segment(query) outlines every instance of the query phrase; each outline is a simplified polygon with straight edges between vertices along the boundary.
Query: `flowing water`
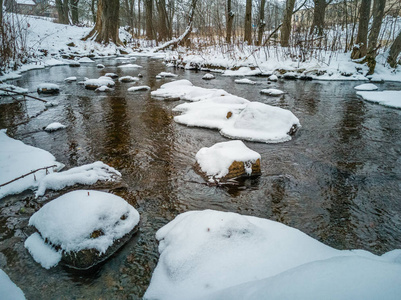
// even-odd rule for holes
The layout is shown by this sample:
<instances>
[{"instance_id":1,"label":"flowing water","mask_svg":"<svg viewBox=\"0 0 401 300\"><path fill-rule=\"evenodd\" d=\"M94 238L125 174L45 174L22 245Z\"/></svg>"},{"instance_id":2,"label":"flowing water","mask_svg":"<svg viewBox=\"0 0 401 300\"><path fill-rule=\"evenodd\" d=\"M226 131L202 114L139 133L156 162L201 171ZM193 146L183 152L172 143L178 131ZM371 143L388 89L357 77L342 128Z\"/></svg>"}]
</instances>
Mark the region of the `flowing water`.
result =
<instances>
[{"instance_id":1,"label":"flowing water","mask_svg":"<svg viewBox=\"0 0 401 300\"><path fill-rule=\"evenodd\" d=\"M258 101L291 110L300 120L302 127L289 143L267 144L246 142L247 146L262 155L262 174L259 178L246 180L232 186L207 186L201 177L194 171L195 155L200 148L227 140L214 130L187 127L174 123L172 108L182 102L166 102L152 99L149 92L126 93L131 84L117 82L114 91L107 93L97 93L75 83L65 83L64 78L71 76L94 78L112 71L120 76L144 74L139 85L149 85L153 90L172 79L155 80L155 75L162 71L168 71L160 59L140 58L135 62L144 69L119 69L115 59L101 60L106 69L98 69L93 65L82 65L79 69L62 66L27 72L21 79L10 82L34 91L39 83L48 82L59 83L62 93L45 99L58 101L59 105L45 110L43 103L33 100L22 102L9 101L0 105L0 128L7 128L10 135L29 144L49 151L68 168L100 160L122 172L125 186L110 190L130 202L141 214L140 232L104 264L89 274L76 273L60 266L46 270L34 261L22 245L29 231L27 224L29 217L44 203L36 203L30 193L0 200L0 266L23 291L28 299L140 299L147 287L158 259L156 231L180 213L190 210L211 209L234 212L275 220L296 228L326 244L339 249L363 249L379 254L401 247L401 111L365 102L358 98L353 88L361 82L281 81L270 86L285 90L287 94L278 98L261 95L258 91L269 86L264 78L256 78L258 85L239 85L234 83L234 78L219 76L213 81L202 81L203 72L176 70L172 71L198 86L221 88L252 101ZM55 121L68 125L67 129L51 133L43 132L43 127ZM381 83L379 88L401 89L400 83Z\"/></svg>"}]
</instances>

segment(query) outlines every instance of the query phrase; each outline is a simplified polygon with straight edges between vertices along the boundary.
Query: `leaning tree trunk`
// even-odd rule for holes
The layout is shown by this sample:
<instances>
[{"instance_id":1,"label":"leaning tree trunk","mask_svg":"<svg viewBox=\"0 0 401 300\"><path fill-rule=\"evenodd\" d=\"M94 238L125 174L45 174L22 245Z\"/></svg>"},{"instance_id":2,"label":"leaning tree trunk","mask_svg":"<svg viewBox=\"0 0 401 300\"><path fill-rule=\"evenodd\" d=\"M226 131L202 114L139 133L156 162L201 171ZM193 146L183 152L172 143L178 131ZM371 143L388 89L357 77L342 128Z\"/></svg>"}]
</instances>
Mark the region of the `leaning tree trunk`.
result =
<instances>
[{"instance_id":1,"label":"leaning tree trunk","mask_svg":"<svg viewBox=\"0 0 401 300\"><path fill-rule=\"evenodd\" d=\"M234 13L232 10L231 5L231 0L227 0L227 9L226 34L226 41L227 43L231 43L232 28L235 14Z\"/></svg>"},{"instance_id":2,"label":"leaning tree trunk","mask_svg":"<svg viewBox=\"0 0 401 300\"><path fill-rule=\"evenodd\" d=\"M401 31L400 31L397 36L390 48L389 54L387 60L387 61L392 68L396 68L397 66L398 61L397 59L401 52Z\"/></svg>"},{"instance_id":3,"label":"leaning tree trunk","mask_svg":"<svg viewBox=\"0 0 401 300\"><path fill-rule=\"evenodd\" d=\"M312 34L316 33L320 36L324 35L323 34L324 25L325 19L325 13L327 5L326 0L314 0L314 9L312 25L310 29L310 34Z\"/></svg>"},{"instance_id":4,"label":"leaning tree trunk","mask_svg":"<svg viewBox=\"0 0 401 300\"><path fill-rule=\"evenodd\" d=\"M291 21L294 8L295 4L295 0L287 0L286 3L286 7L285 9L283 21L281 29L281 35L280 42L282 47L288 47L289 45L289 39L291 31Z\"/></svg>"},{"instance_id":5,"label":"leaning tree trunk","mask_svg":"<svg viewBox=\"0 0 401 300\"><path fill-rule=\"evenodd\" d=\"M250 46L252 43L252 0L246 0L245 22L244 35L244 41L246 41Z\"/></svg>"},{"instance_id":6,"label":"leaning tree trunk","mask_svg":"<svg viewBox=\"0 0 401 300\"><path fill-rule=\"evenodd\" d=\"M118 45L122 44L119 38L119 34L118 30L119 28L118 24L119 16L119 0L98 0L97 13L96 23L95 26L89 34L84 39L94 38L96 42L108 44L108 43L112 42Z\"/></svg>"},{"instance_id":7,"label":"leaning tree trunk","mask_svg":"<svg viewBox=\"0 0 401 300\"><path fill-rule=\"evenodd\" d=\"M146 12L146 37L147 39L152 40L154 39L153 30L153 16L152 18L153 10L153 0L145 0Z\"/></svg>"},{"instance_id":8,"label":"leaning tree trunk","mask_svg":"<svg viewBox=\"0 0 401 300\"><path fill-rule=\"evenodd\" d=\"M259 19L258 34L257 44L258 46L261 45L263 36L264 30L266 24L264 20L265 10L265 6L266 0L261 0L259 15Z\"/></svg>"},{"instance_id":9,"label":"leaning tree trunk","mask_svg":"<svg viewBox=\"0 0 401 300\"><path fill-rule=\"evenodd\" d=\"M384 14L384 9L386 4L386 0L374 0L373 7L372 16L373 14L373 20L372 24L368 38L368 46L366 58L367 64L369 68L368 75L372 75L374 73L376 62L377 48L380 46L377 46L377 42L381 27Z\"/></svg>"},{"instance_id":10,"label":"leaning tree trunk","mask_svg":"<svg viewBox=\"0 0 401 300\"><path fill-rule=\"evenodd\" d=\"M71 0L69 1L70 5L71 15L71 20L73 25L77 25L79 23L78 6L79 0Z\"/></svg>"},{"instance_id":11,"label":"leaning tree trunk","mask_svg":"<svg viewBox=\"0 0 401 300\"><path fill-rule=\"evenodd\" d=\"M69 24L69 9L68 0L56 0L56 6L58 14L58 19L59 23L64 24Z\"/></svg>"},{"instance_id":12,"label":"leaning tree trunk","mask_svg":"<svg viewBox=\"0 0 401 300\"><path fill-rule=\"evenodd\" d=\"M367 41L368 29L370 14L371 0L362 0L359 16L359 24L357 37L356 44L357 44L353 49L351 56L352 59L359 59L366 56L367 52Z\"/></svg>"}]
</instances>

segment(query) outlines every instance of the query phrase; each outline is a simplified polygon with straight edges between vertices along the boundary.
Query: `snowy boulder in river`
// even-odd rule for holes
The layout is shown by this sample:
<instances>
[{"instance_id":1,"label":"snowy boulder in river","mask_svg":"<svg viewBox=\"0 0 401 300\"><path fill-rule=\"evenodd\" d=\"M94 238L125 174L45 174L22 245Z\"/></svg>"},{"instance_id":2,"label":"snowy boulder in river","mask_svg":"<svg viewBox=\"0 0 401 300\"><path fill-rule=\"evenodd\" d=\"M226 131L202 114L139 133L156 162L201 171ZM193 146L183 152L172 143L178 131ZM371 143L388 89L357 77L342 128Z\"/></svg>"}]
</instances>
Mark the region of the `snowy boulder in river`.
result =
<instances>
[{"instance_id":1,"label":"snowy boulder in river","mask_svg":"<svg viewBox=\"0 0 401 300\"><path fill-rule=\"evenodd\" d=\"M375 85L371 83L365 83L367 84L362 84L354 87L355 90L362 91L373 91L378 89L379 88Z\"/></svg>"},{"instance_id":2,"label":"snowy boulder in river","mask_svg":"<svg viewBox=\"0 0 401 300\"><path fill-rule=\"evenodd\" d=\"M199 150L196 155L196 160L200 170L207 177L209 181L215 181L219 182L225 180L242 176L247 176L260 175L261 171L260 164L261 157L260 154L250 149L241 141L236 140L234 141L224 142L218 143L209 148L205 147Z\"/></svg>"},{"instance_id":3,"label":"snowy boulder in river","mask_svg":"<svg viewBox=\"0 0 401 300\"><path fill-rule=\"evenodd\" d=\"M256 84L256 82L247 78L243 78L245 79L237 79L236 78L235 83L240 84L248 84L252 85Z\"/></svg>"},{"instance_id":4,"label":"snowy boulder in river","mask_svg":"<svg viewBox=\"0 0 401 300\"><path fill-rule=\"evenodd\" d=\"M104 76L102 76L97 79L86 79L88 80L84 81L84 85L86 89L95 90L103 86L110 87L108 88L114 87L115 83L110 77Z\"/></svg>"},{"instance_id":5,"label":"snowy boulder in river","mask_svg":"<svg viewBox=\"0 0 401 300\"><path fill-rule=\"evenodd\" d=\"M58 130L66 128L66 125L64 125L58 122L54 122L50 124L45 127L44 130L48 132L52 132Z\"/></svg>"},{"instance_id":6,"label":"snowy boulder in river","mask_svg":"<svg viewBox=\"0 0 401 300\"><path fill-rule=\"evenodd\" d=\"M137 230L140 218L138 211L123 199L115 195L103 192L91 190L78 190L63 195L45 205L30 218L29 225L34 226L38 232L31 235L25 242L25 246L36 262L40 263L43 267L48 269L56 265L60 262L72 268L86 270L105 260L120 248L123 244L127 242Z\"/></svg>"},{"instance_id":7,"label":"snowy boulder in river","mask_svg":"<svg viewBox=\"0 0 401 300\"><path fill-rule=\"evenodd\" d=\"M124 76L120 78L119 77L119 81L124 83L128 83L136 81L139 81L139 78L138 77L128 76Z\"/></svg>"},{"instance_id":8,"label":"snowy boulder in river","mask_svg":"<svg viewBox=\"0 0 401 300\"><path fill-rule=\"evenodd\" d=\"M215 76L214 75L210 73L207 73L201 78L205 80L210 80L215 79Z\"/></svg>"},{"instance_id":9,"label":"snowy boulder in river","mask_svg":"<svg viewBox=\"0 0 401 300\"><path fill-rule=\"evenodd\" d=\"M277 89L272 88L268 89L264 89L260 91L260 93L265 94L271 96L279 96L284 94L284 91Z\"/></svg>"},{"instance_id":10,"label":"snowy boulder in river","mask_svg":"<svg viewBox=\"0 0 401 300\"><path fill-rule=\"evenodd\" d=\"M128 88L128 90L126 91L131 92L142 91L146 91L150 90L150 87L148 86L142 85L144 86L135 86Z\"/></svg>"},{"instance_id":11,"label":"snowy boulder in river","mask_svg":"<svg viewBox=\"0 0 401 300\"><path fill-rule=\"evenodd\" d=\"M275 82L278 81L278 77L277 76L273 74L274 75L270 75L268 78L268 82L269 81Z\"/></svg>"},{"instance_id":12,"label":"snowy boulder in river","mask_svg":"<svg viewBox=\"0 0 401 300\"><path fill-rule=\"evenodd\" d=\"M57 84L49 83L43 83L39 85L38 84L37 90L38 94L56 94L60 92L60 89L58 85Z\"/></svg>"},{"instance_id":13,"label":"snowy boulder in river","mask_svg":"<svg viewBox=\"0 0 401 300\"><path fill-rule=\"evenodd\" d=\"M394 250L380 256L361 250L339 250L329 247L296 229L271 220L227 212L206 210L204 211L190 211L179 215L172 221L157 231L156 237L159 242L159 261L153 273L150 284L143 298L164 300L171 299L177 300L186 299L267 299L271 300L286 299L325 299L348 300L399 299L401 292L401 250Z\"/></svg>"}]
</instances>

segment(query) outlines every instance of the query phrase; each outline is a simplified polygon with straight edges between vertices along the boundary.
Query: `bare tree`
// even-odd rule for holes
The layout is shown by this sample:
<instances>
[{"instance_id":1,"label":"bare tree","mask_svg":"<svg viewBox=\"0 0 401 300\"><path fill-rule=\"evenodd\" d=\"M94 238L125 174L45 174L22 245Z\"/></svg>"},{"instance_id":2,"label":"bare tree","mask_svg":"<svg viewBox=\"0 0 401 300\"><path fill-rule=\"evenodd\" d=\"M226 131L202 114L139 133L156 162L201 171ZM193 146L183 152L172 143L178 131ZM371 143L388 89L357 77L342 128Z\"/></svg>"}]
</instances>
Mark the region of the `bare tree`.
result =
<instances>
[{"instance_id":1,"label":"bare tree","mask_svg":"<svg viewBox=\"0 0 401 300\"><path fill-rule=\"evenodd\" d=\"M288 47L289 45L289 39L291 31L291 21L294 8L295 4L295 0L286 0L286 5L285 9L284 16L281 28L281 36L280 40L282 48L283 47Z\"/></svg>"},{"instance_id":2,"label":"bare tree","mask_svg":"<svg viewBox=\"0 0 401 300\"><path fill-rule=\"evenodd\" d=\"M0 0L0 27L3 28L3 23L2 25L3 21L3 0Z\"/></svg>"},{"instance_id":3,"label":"bare tree","mask_svg":"<svg viewBox=\"0 0 401 300\"><path fill-rule=\"evenodd\" d=\"M397 36L390 48L389 54L387 60L387 61L392 68L394 68L397 66L398 62L398 56L400 55L401 51L401 31L400 31Z\"/></svg>"},{"instance_id":4,"label":"bare tree","mask_svg":"<svg viewBox=\"0 0 401 300\"><path fill-rule=\"evenodd\" d=\"M245 20L244 31L244 41L246 41L249 45L252 44L252 0L246 0Z\"/></svg>"},{"instance_id":5,"label":"bare tree","mask_svg":"<svg viewBox=\"0 0 401 300\"><path fill-rule=\"evenodd\" d=\"M143 0L145 1L146 11L146 35L147 39L152 40L154 39L153 30L153 0Z\"/></svg>"},{"instance_id":6,"label":"bare tree","mask_svg":"<svg viewBox=\"0 0 401 300\"><path fill-rule=\"evenodd\" d=\"M64 24L69 24L69 0L56 0L56 6L58 14L58 19L59 23Z\"/></svg>"},{"instance_id":7,"label":"bare tree","mask_svg":"<svg viewBox=\"0 0 401 300\"><path fill-rule=\"evenodd\" d=\"M324 35L323 34L324 25L325 19L325 14L326 8L328 4L325 0L314 0L314 6L313 19L312 24L310 30L310 34L312 34L316 33L320 36Z\"/></svg>"},{"instance_id":8,"label":"bare tree","mask_svg":"<svg viewBox=\"0 0 401 300\"><path fill-rule=\"evenodd\" d=\"M261 45L262 40L265 26L266 24L264 20L266 0L261 0L260 4L259 15L258 34L257 44L258 46Z\"/></svg>"},{"instance_id":9,"label":"bare tree","mask_svg":"<svg viewBox=\"0 0 401 300\"><path fill-rule=\"evenodd\" d=\"M165 0L156 0L157 9L158 13L158 27L157 25L158 39L160 41L164 41L169 39L169 24L168 17L166 9L166 4Z\"/></svg>"},{"instance_id":10,"label":"bare tree","mask_svg":"<svg viewBox=\"0 0 401 300\"><path fill-rule=\"evenodd\" d=\"M369 69L368 75L373 75L376 64L376 60L377 48L378 48L377 44L378 38L380 31L384 14L384 9L386 4L386 0L374 0L373 7L372 16L373 14L373 20L368 38L368 47L367 52L366 59Z\"/></svg>"},{"instance_id":11,"label":"bare tree","mask_svg":"<svg viewBox=\"0 0 401 300\"><path fill-rule=\"evenodd\" d=\"M79 22L78 6L79 0L69 0L69 4L71 13L71 20L73 25L77 25Z\"/></svg>"},{"instance_id":12,"label":"bare tree","mask_svg":"<svg viewBox=\"0 0 401 300\"><path fill-rule=\"evenodd\" d=\"M227 0L227 7L226 26L226 41L227 43L231 43L231 39L233 22L235 14L234 13L231 6L231 0Z\"/></svg>"},{"instance_id":13,"label":"bare tree","mask_svg":"<svg viewBox=\"0 0 401 300\"><path fill-rule=\"evenodd\" d=\"M351 56L352 59L359 59L366 56L367 52L367 41L368 29L370 14L371 0L362 0L359 15L359 24L357 37L356 44L357 44L353 49Z\"/></svg>"},{"instance_id":14,"label":"bare tree","mask_svg":"<svg viewBox=\"0 0 401 300\"><path fill-rule=\"evenodd\" d=\"M90 33L84 39L94 38L96 42L108 44L108 43L112 42L118 45L122 43L119 38L118 28L119 29L118 23L119 17L119 9L120 7L119 0L98 0L97 12L96 23L94 27Z\"/></svg>"},{"instance_id":15,"label":"bare tree","mask_svg":"<svg viewBox=\"0 0 401 300\"><path fill-rule=\"evenodd\" d=\"M95 6L96 6L95 4L96 0L92 0L91 3L91 10L94 24L95 22L96 24L96 15Z\"/></svg>"}]
</instances>

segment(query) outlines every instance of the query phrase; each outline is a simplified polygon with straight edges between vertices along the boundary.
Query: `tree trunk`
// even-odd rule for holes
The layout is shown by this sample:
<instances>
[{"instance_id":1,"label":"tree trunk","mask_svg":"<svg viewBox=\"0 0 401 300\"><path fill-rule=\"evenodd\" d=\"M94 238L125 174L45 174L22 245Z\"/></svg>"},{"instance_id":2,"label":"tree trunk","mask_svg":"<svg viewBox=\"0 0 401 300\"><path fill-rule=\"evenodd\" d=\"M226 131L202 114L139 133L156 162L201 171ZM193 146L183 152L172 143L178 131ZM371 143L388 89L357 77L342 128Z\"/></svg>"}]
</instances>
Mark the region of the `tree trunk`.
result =
<instances>
[{"instance_id":1,"label":"tree trunk","mask_svg":"<svg viewBox=\"0 0 401 300\"><path fill-rule=\"evenodd\" d=\"M79 0L70 0L70 1L71 19L73 25L77 25L79 23L78 6Z\"/></svg>"},{"instance_id":2,"label":"tree trunk","mask_svg":"<svg viewBox=\"0 0 401 300\"><path fill-rule=\"evenodd\" d=\"M152 17L153 11L153 0L145 0L146 10L146 35L147 39L152 40L154 39L153 32L153 15Z\"/></svg>"},{"instance_id":3,"label":"tree trunk","mask_svg":"<svg viewBox=\"0 0 401 300\"><path fill-rule=\"evenodd\" d=\"M266 0L261 0L259 18L258 35L257 44L258 46L261 45L263 36L264 30L266 24L264 20L265 10L265 6Z\"/></svg>"},{"instance_id":4,"label":"tree trunk","mask_svg":"<svg viewBox=\"0 0 401 300\"><path fill-rule=\"evenodd\" d=\"M398 57L401 52L401 31L400 31L397 36L390 48L389 55L387 59L387 61L392 68L396 68L397 66L398 61L397 59Z\"/></svg>"},{"instance_id":5,"label":"tree trunk","mask_svg":"<svg viewBox=\"0 0 401 300\"><path fill-rule=\"evenodd\" d=\"M93 37L96 42L108 44L108 43L112 42L118 45L122 44L119 38L119 34L118 30L119 28L118 24L119 16L119 0L98 0L97 13L96 23L90 34L83 39L86 40Z\"/></svg>"},{"instance_id":6,"label":"tree trunk","mask_svg":"<svg viewBox=\"0 0 401 300\"><path fill-rule=\"evenodd\" d=\"M353 49L351 56L352 59L359 59L366 56L367 52L367 41L368 29L370 14L371 0L362 0L359 16L359 24L357 37L356 44L357 44Z\"/></svg>"},{"instance_id":7,"label":"tree trunk","mask_svg":"<svg viewBox=\"0 0 401 300\"><path fill-rule=\"evenodd\" d=\"M374 0L373 7L372 16L373 14L373 20L372 24L368 38L369 39L367 52L366 59L369 70L368 75L373 75L376 64L376 60L375 60L377 52L377 42L381 27L384 14L384 9L386 4L386 0Z\"/></svg>"},{"instance_id":8,"label":"tree trunk","mask_svg":"<svg viewBox=\"0 0 401 300\"><path fill-rule=\"evenodd\" d=\"M231 0L227 0L227 7L226 26L226 41L227 43L231 43L231 39L233 22L235 14L234 13L232 10L231 5Z\"/></svg>"},{"instance_id":9,"label":"tree trunk","mask_svg":"<svg viewBox=\"0 0 401 300\"><path fill-rule=\"evenodd\" d=\"M251 45L252 43L252 0L246 0L245 22L244 35L244 41L248 43L248 45Z\"/></svg>"},{"instance_id":10,"label":"tree trunk","mask_svg":"<svg viewBox=\"0 0 401 300\"><path fill-rule=\"evenodd\" d=\"M95 0L92 0L91 3L91 10L94 24L95 22L96 24L96 19L95 4Z\"/></svg>"},{"instance_id":11,"label":"tree trunk","mask_svg":"<svg viewBox=\"0 0 401 300\"><path fill-rule=\"evenodd\" d=\"M281 37L280 41L282 47L288 47L289 45L289 39L291 31L291 21L294 8L295 4L295 0L286 0L286 7L285 9L283 21L281 29Z\"/></svg>"},{"instance_id":12,"label":"tree trunk","mask_svg":"<svg viewBox=\"0 0 401 300\"><path fill-rule=\"evenodd\" d=\"M316 33L320 36L324 35L323 34L324 25L325 19L325 13L327 5L326 0L314 0L314 9L312 25L310 29L310 34L312 34Z\"/></svg>"},{"instance_id":13,"label":"tree trunk","mask_svg":"<svg viewBox=\"0 0 401 300\"><path fill-rule=\"evenodd\" d=\"M138 0L138 9L137 26L137 37L139 38L141 35L141 0Z\"/></svg>"},{"instance_id":14,"label":"tree trunk","mask_svg":"<svg viewBox=\"0 0 401 300\"><path fill-rule=\"evenodd\" d=\"M64 24L69 24L69 9L68 0L56 0L56 6L58 14L58 19L59 23Z\"/></svg>"},{"instance_id":15,"label":"tree trunk","mask_svg":"<svg viewBox=\"0 0 401 300\"><path fill-rule=\"evenodd\" d=\"M1 7L0 12L0 27L3 28L3 0L0 0L0 9Z\"/></svg>"},{"instance_id":16,"label":"tree trunk","mask_svg":"<svg viewBox=\"0 0 401 300\"><path fill-rule=\"evenodd\" d=\"M158 25L157 29L158 33L158 41L164 41L169 39L168 31L169 33L168 24L168 19L165 0L159 0L157 1L156 1L158 13Z\"/></svg>"}]
</instances>

